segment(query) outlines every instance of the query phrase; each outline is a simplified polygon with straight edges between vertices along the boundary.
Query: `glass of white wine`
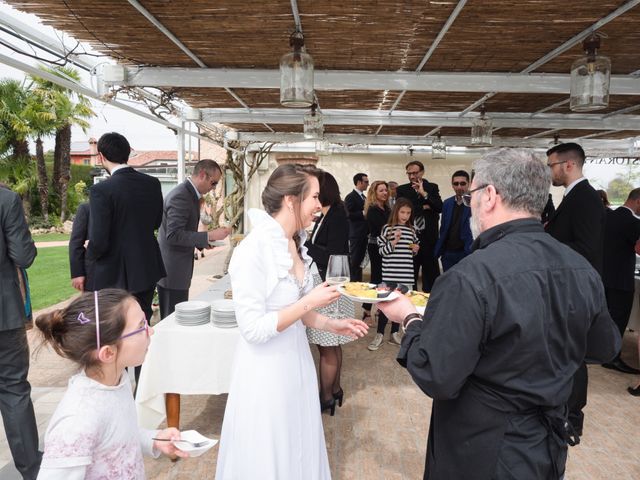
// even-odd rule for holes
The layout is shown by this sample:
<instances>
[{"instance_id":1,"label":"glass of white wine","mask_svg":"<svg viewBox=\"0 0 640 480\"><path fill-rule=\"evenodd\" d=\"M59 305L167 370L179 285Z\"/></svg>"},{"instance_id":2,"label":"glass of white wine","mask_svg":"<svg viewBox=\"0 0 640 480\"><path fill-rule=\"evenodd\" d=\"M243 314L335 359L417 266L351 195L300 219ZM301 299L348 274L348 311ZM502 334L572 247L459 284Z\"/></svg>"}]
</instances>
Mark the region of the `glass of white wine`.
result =
<instances>
[{"instance_id":1,"label":"glass of white wine","mask_svg":"<svg viewBox=\"0 0 640 480\"><path fill-rule=\"evenodd\" d=\"M328 261L326 273L326 282L330 285L342 286L350 279L349 260L348 255L331 255ZM338 306L338 300L331 305L330 314L331 318L338 318L340 314Z\"/></svg>"}]
</instances>

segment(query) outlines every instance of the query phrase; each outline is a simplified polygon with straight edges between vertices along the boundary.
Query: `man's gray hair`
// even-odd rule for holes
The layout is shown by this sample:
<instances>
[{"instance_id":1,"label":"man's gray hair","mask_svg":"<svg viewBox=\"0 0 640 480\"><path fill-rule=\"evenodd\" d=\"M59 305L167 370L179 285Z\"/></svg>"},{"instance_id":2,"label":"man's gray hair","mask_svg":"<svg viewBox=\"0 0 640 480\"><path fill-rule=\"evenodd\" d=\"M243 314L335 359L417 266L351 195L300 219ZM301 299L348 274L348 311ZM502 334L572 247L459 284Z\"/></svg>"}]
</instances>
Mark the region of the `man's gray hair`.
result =
<instances>
[{"instance_id":1,"label":"man's gray hair","mask_svg":"<svg viewBox=\"0 0 640 480\"><path fill-rule=\"evenodd\" d=\"M533 216L540 216L548 200L548 195L551 183L551 171L533 151L525 149L502 148L488 153L481 158L475 161L473 166L475 174L474 179L476 188L482 185L493 185L501 197L504 204L510 209L528 212Z\"/></svg>"},{"instance_id":2,"label":"man's gray hair","mask_svg":"<svg viewBox=\"0 0 640 480\"><path fill-rule=\"evenodd\" d=\"M218 171L222 172L222 170L218 163L213 160L209 159L203 159L198 162L195 166L193 171L193 175L198 175L201 171L205 171L207 174L211 175Z\"/></svg>"}]
</instances>

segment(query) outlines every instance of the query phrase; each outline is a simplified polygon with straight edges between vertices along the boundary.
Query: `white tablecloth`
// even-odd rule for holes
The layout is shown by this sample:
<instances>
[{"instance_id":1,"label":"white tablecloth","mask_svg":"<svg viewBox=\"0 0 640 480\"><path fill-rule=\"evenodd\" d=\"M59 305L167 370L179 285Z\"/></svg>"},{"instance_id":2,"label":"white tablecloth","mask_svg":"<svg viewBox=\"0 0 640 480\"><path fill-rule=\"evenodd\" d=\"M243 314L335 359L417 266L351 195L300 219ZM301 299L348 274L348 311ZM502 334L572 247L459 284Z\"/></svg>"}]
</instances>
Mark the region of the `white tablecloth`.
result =
<instances>
[{"instance_id":1,"label":"white tablecloth","mask_svg":"<svg viewBox=\"0 0 640 480\"><path fill-rule=\"evenodd\" d=\"M239 334L238 328L217 328L211 323L199 326L183 326L176 323L174 315L170 315L155 326L150 346L140 375L136 398L136 402L139 424L146 428L156 428L166 417L164 393L195 394L219 394L228 392L231 378L231 367ZM197 297L197 300L210 301L223 298L224 291L230 289L230 280L227 275L215 283L205 292Z\"/></svg>"},{"instance_id":2,"label":"white tablecloth","mask_svg":"<svg viewBox=\"0 0 640 480\"><path fill-rule=\"evenodd\" d=\"M629 319L628 328L636 332L640 332L640 277L636 276L635 279L635 285L634 300L631 314Z\"/></svg>"}]
</instances>

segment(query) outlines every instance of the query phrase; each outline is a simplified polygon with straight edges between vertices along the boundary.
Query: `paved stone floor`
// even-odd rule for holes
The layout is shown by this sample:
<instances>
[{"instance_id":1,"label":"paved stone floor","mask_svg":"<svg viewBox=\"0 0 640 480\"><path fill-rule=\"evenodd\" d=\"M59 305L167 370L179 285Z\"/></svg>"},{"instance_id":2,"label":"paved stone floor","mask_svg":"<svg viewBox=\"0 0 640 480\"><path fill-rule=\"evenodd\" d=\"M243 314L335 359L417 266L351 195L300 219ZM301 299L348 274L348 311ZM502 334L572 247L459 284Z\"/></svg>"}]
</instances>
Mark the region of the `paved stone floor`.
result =
<instances>
[{"instance_id":1,"label":"paved stone floor","mask_svg":"<svg viewBox=\"0 0 640 480\"><path fill-rule=\"evenodd\" d=\"M333 418L323 414L326 441L334 480L420 479L422 475L431 402L413 383L406 371L395 362L396 346L386 343L375 353L365 349L373 335L373 330L368 336L345 346L342 378L346 401ZM580 445L570 449L567 479L620 480L640 479L640 399L626 393L626 387L638 381L637 377L616 373L598 366L590 367L589 403L586 409L585 434ZM39 430L42 438L49 418L62 394L73 367L44 348L33 358L30 376ZM185 396L182 400L181 429L195 429L208 436L219 437L227 395L214 396ZM166 458L145 460L148 479L196 479L213 478L217 456L216 447L200 457L172 462ZM224 251L210 253L196 264L193 295L205 288L219 270ZM0 432L0 480L20 479L14 470L3 432ZM624 344L623 358L637 367L636 334L627 333ZM32 332L29 337L33 346L36 342Z\"/></svg>"}]
</instances>

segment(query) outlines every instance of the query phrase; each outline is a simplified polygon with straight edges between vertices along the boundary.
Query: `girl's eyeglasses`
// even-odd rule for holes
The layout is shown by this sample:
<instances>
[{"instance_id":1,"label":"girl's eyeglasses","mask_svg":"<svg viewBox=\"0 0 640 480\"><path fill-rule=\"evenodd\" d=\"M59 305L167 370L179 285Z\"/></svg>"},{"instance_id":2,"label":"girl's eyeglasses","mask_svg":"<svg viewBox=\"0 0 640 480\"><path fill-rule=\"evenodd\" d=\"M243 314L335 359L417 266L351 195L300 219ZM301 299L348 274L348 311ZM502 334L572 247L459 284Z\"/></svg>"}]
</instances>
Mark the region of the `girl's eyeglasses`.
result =
<instances>
[{"instance_id":1,"label":"girl's eyeglasses","mask_svg":"<svg viewBox=\"0 0 640 480\"><path fill-rule=\"evenodd\" d=\"M144 326L127 334L123 335L119 338L119 340L135 335L144 331L146 331L147 337L149 336L149 325L147 320L145 316L144 322Z\"/></svg>"}]
</instances>

